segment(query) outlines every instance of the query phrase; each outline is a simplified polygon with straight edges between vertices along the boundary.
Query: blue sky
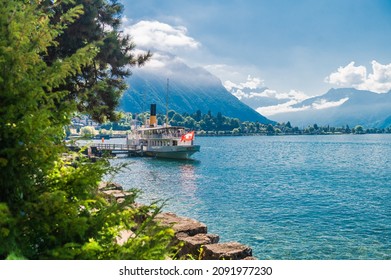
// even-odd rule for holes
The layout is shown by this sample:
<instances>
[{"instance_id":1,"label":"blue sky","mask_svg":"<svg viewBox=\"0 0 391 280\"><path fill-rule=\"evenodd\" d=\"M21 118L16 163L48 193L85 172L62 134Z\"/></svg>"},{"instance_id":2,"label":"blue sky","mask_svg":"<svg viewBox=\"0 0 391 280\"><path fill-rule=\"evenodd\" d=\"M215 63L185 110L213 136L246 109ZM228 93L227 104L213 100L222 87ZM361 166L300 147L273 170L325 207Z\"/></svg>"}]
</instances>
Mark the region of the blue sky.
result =
<instances>
[{"instance_id":1,"label":"blue sky","mask_svg":"<svg viewBox=\"0 0 391 280\"><path fill-rule=\"evenodd\" d=\"M194 0L188 1L170 0L162 1L156 0L124 1L127 27L133 26L129 31L138 46L145 49L170 51L191 66L202 66L219 77L224 84L227 80L238 85L257 81L259 87L264 86L281 93L293 91L310 96L323 94L331 87L353 87L381 92L385 92L391 89L391 0L319 0L315 1L303 0L276 0L272 1L260 0L220 0ZM156 39L145 39L149 36Z\"/></svg>"}]
</instances>

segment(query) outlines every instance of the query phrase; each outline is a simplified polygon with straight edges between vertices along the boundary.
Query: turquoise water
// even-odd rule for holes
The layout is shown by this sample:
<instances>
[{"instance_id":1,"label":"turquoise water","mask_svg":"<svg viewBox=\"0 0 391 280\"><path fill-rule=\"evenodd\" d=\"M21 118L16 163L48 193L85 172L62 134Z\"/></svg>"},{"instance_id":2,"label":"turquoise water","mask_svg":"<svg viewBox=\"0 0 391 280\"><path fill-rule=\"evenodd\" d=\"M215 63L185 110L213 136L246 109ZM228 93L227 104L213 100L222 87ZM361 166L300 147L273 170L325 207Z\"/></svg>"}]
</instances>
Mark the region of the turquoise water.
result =
<instances>
[{"instance_id":1,"label":"turquoise water","mask_svg":"<svg viewBox=\"0 0 391 280\"><path fill-rule=\"evenodd\" d=\"M194 161L183 161L161 160L149 158L122 158L113 161L130 163L129 168L116 176L115 181L123 184L125 188L137 188L143 191L139 201L146 203L158 199L169 199L163 211L170 211L202 221L208 226L208 232L220 235L221 242L234 241L249 245L253 250L253 255L260 259L391 259L391 135L334 135L336 136L220 137L196 138L197 143L201 145L201 152L194 155Z\"/></svg>"}]
</instances>

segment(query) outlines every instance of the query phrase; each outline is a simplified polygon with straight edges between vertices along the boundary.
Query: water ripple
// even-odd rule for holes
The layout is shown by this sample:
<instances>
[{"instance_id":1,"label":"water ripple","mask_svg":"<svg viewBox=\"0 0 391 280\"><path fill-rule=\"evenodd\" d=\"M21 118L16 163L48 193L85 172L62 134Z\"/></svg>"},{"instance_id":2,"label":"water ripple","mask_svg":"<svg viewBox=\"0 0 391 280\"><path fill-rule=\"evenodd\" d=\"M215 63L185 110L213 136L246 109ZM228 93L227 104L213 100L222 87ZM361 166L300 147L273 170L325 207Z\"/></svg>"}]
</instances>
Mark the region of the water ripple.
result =
<instances>
[{"instance_id":1,"label":"water ripple","mask_svg":"<svg viewBox=\"0 0 391 280\"><path fill-rule=\"evenodd\" d=\"M128 188L134 187L144 190L142 201L150 201L156 199L170 199L166 210L203 221L208 225L209 232L219 234L222 241L234 240L250 245L253 249L255 256L261 259L391 259L391 142L391 135L344 135L338 136L230 137L208 138L197 138L201 148L194 162L165 161L153 159L118 159L136 163L115 178Z\"/></svg>"}]
</instances>

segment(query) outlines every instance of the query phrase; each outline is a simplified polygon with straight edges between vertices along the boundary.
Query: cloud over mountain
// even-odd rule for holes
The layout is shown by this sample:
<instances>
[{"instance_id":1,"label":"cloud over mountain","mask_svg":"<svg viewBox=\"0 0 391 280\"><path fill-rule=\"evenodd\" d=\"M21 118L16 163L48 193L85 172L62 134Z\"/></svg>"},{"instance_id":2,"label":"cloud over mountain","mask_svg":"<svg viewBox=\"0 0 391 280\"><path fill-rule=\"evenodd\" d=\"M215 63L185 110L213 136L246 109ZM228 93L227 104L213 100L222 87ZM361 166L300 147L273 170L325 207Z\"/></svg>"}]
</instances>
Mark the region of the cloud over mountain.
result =
<instances>
[{"instance_id":1,"label":"cloud over mountain","mask_svg":"<svg viewBox=\"0 0 391 280\"><path fill-rule=\"evenodd\" d=\"M347 125L354 126L359 124L368 127L383 127L387 124L386 119L391 116L391 92L382 94L377 93L365 90L359 90L351 88L341 88L337 89L332 89L323 95L310 98L292 106L298 109L303 109L296 112L277 114L272 117L277 121L285 121L289 120L293 125L304 126L314 124L338 126Z\"/></svg>"},{"instance_id":2,"label":"cloud over mountain","mask_svg":"<svg viewBox=\"0 0 391 280\"><path fill-rule=\"evenodd\" d=\"M166 78L170 78L170 87L178 94L177 103L182 103L180 108L195 109L191 106L197 98L199 104L197 108L201 108L206 99L213 97L213 110L219 110L218 99L229 99L231 104L238 104L242 102L259 113L278 121L293 121L303 124L317 120L321 123L337 123L334 117L338 116L339 120L347 123L346 113L350 115L349 123L363 123L363 119L368 118L367 124L377 125L386 117L390 116L388 95L384 94L391 90L391 64L382 64L373 59L370 69L362 65L356 65L354 61L340 67L325 78L324 82L337 88L350 88L363 91L369 91L373 93L366 93L350 90L346 91L331 91L321 96L315 96L311 93L285 87L286 90L276 90L277 85L275 80L273 88L269 88L264 80L258 77L264 76L255 65L230 65L230 59L220 62L212 59L210 64L205 64L206 51L207 45L203 46L198 40L190 36L186 27L179 25L171 25L164 22L143 20L131 25L124 27L124 33L131 35L139 51L151 50L154 56L140 69L132 69L134 74L138 74L139 80L131 81L131 87L139 83L139 88L135 90L141 92L151 86L157 97L165 90ZM219 78L223 78L223 85L232 95L226 95ZM246 118L258 118L251 111ZM239 106L232 111L232 115L237 114ZM367 108L369 103L374 108ZM189 91L195 94L188 96ZM238 111L249 109L244 107Z\"/></svg>"},{"instance_id":3,"label":"cloud over mountain","mask_svg":"<svg viewBox=\"0 0 391 280\"><path fill-rule=\"evenodd\" d=\"M265 86L264 81L257 77L253 77L249 75L246 81L238 83L235 83L231 81L225 81L224 84L225 88L241 101L253 108L262 115L269 116L280 113L291 112L306 109L304 108L294 108L292 106L310 97L301 92L296 90L291 90L288 92L279 92Z\"/></svg>"},{"instance_id":4,"label":"cloud over mountain","mask_svg":"<svg viewBox=\"0 0 391 280\"><path fill-rule=\"evenodd\" d=\"M161 111L166 107L167 99L169 99L169 109L182 113L193 113L199 110L205 113L210 111L216 114L220 112L227 116L253 121L259 121L263 123L274 123L241 102L227 91L223 86L220 79L202 67L191 67L182 55L188 53L194 54L202 45L187 34L187 29L182 26L174 26L156 21L141 21L133 25L124 28L124 33L131 35L140 53L150 49L154 56L140 69L132 69L133 74L129 79L129 89L123 96L121 103L121 108L126 111L137 112L145 110L145 104L156 103Z\"/></svg>"},{"instance_id":5,"label":"cloud over mountain","mask_svg":"<svg viewBox=\"0 0 391 280\"><path fill-rule=\"evenodd\" d=\"M229 80L228 80L223 83L224 87L240 100L243 98L251 98L259 96L264 96L263 93L267 88L265 88L263 80L260 79L255 77L251 77L249 74L245 82L241 82L237 84Z\"/></svg>"},{"instance_id":6,"label":"cloud over mountain","mask_svg":"<svg viewBox=\"0 0 391 280\"><path fill-rule=\"evenodd\" d=\"M299 112L302 117L304 112L313 114L317 112L320 114L327 114L327 109L340 107L354 97L354 95L344 96L337 96L332 99L327 98L310 96L298 90L291 90L287 92L278 92L265 86L265 82L259 78L248 76L247 81L236 83L229 81L224 82L224 86L236 97L263 115L282 121L282 117L286 116L291 113L294 114ZM374 60L372 62L372 71L368 72L366 67L361 65L357 66L352 62L343 67L339 67L336 72L331 73L324 81L340 88L349 88L369 91L380 94L389 92L391 89L391 64L384 65ZM365 106L364 100L362 105Z\"/></svg>"},{"instance_id":7,"label":"cloud over mountain","mask_svg":"<svg viewBox=\"0 0 391 280\"><path fill-rule=\"evenodd\" d=\"M177 50L182 48L189 49L195 49L199 48L201 44L193 38L187 35L187 28L183 26L172 26L168 24L157 21L147 21L143 20L133 25L128 26L124 28L124 33L131 35L137 47L143 49L149 49L165 51L172 51Z\"/></svg>"},{"instance_id":8,"label":"cloud over mountain","mask_svg":"<svg viewBox=\"0 0 391 280\"><path fill-rule=\"evenodd\" d=\"M368 90L379 93L383 93L388 92L391 88L391 64L384 65L374 60L373 59L372 63L372 73L368 73L367 68L361 65L356 67L354 61L343 67L339 67L336 72L331 73L328 77L327 76L324 81L338 87L344 87L355 88L361 90Z\"/></svg>"},{"instance_id":9,"label":"cloud over mountain","mask_svg":"<svg viewBox=\"0 0 391 280\"><path fill-rule=\"evenodd\" d=\"M329 101L326 99L322 99L322 98L313 102L311 107L314 109L320 110L325 109L336 107L337 107L343 104L350 99L348 98L350 97L346 97L344 98L339 99L341 100L333 101Z\"/></svg>"},{"instance_id":10,"label":"cloud over mountain","mask_svg":"<svg viewBox=\"0 0 391 280\"><path fill-rule=\"evenodd\" d=\"M163 22L142 20L134 24L130 25L128 20L125 24L126 24L123 28L124 34L132 36L131 37L136 46L135 54L144 53L148 50L152 52L152 56L141 69L137 69L137 72L152 72L156 74L163 71L168 78L171 76L187 78L189 69L188 65L190 65L186 59L186 57L200 55L202 46L200 42L188 35L188 31L186 27L179 25L174 26ZM136 72L136 69L132 69L132 72ZM196 67L192 66L192 68L198 68ZM201 73L202 71L197 72Z\"/></svg>"}]
</instances>

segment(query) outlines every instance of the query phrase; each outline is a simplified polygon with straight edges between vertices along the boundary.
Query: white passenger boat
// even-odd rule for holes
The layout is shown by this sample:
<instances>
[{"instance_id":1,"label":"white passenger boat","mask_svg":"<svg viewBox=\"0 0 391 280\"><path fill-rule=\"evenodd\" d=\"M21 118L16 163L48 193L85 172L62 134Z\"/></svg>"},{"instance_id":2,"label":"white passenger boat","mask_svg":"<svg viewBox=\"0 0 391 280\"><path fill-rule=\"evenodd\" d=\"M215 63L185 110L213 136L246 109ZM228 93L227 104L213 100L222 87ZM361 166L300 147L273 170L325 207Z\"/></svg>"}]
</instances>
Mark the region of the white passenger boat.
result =
<instances>
[{"instance_id":1,"label":"white passenger boat","mask_svg":"<svg viewBox=\"0 0 391 280\"><path fill-rule=\"evenodd\" d=\"M156 120L156 104L151 104L151 115L148 127L133 128L127 136L127 144L135 146L137 150L140 150L141 154L144 155L153 157L177 159L188 159L195 153L200 151L200 145L194 145L194 141L195 135L194 131L186 131L185 127L177 126L172 126L168 125L158 126Z\"/></svg>"}]
</instances>

